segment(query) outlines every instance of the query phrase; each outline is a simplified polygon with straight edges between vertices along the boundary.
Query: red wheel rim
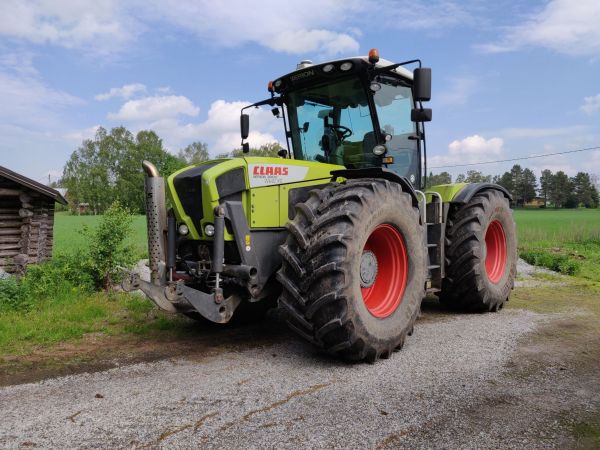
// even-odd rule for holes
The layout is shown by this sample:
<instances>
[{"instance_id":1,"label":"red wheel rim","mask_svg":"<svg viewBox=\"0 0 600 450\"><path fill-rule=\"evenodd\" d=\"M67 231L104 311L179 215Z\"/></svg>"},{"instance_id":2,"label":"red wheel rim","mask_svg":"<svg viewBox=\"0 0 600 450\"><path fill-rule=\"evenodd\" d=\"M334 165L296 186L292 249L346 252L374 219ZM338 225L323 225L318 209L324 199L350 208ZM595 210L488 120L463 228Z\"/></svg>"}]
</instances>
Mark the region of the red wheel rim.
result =
<instances>
[{"instance_id":1,"label":"red wheel rim","mask_svg":"<svg viewBox=\"0 0 600 450\"><path fill-rule=\"evenodd\" d=\"M408 274L408 258L403 237L397 229L388 224L380 224L370 235L362 252L372 252L376 260L376 273L374 281L368 287L361 287L363 300L369 312L375 317L382 318L390 316L400 305L406 287Z\"/></svg>"},{"instance_id":2,"label":"red wheel rim","mask_svg":"<svg viewBox=\"0 0 600 450\"><path fill-rule=\"evenodd\" d=\"M502 224L497 220L493 220L488 226L485 238L486 247L487 251L486 256L485 263L487 275L489 279L492 283L498 283L502 277L505 271L507 256L506 239Z\"/></svg>"}]
</instances>

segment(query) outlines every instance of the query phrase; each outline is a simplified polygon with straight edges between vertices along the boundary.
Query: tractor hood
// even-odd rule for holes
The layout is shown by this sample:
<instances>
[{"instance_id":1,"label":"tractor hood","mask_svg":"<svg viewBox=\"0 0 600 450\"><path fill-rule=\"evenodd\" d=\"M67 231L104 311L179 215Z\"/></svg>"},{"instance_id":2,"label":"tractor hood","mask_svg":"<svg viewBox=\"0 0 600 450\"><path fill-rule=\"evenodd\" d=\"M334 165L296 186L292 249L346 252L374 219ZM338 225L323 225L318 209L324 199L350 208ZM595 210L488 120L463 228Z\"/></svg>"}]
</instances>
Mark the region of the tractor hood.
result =
<instances>
[{"instance_id":1,"label":"tractor hood","mask_svg":"<svg viewBox=\"0 0 600 450\"><path fill-rule=\"evenodd\" d=\"M184 168L170 175L167 180L167 194L171 202L178 222L187 225L189 232L188 239L212 239L205 231L207 225L214 225L214 208L226 201L237 201L242 203L251 229L282 228L290 219L294 212L294 205L300 201L305 201L310 190L331 180L331 171L343 169L341 166L309 161L259 157L244 157L209 161ZM226 231L225 240L232 240L233 236Z\"/></svg>"}]
</instances>

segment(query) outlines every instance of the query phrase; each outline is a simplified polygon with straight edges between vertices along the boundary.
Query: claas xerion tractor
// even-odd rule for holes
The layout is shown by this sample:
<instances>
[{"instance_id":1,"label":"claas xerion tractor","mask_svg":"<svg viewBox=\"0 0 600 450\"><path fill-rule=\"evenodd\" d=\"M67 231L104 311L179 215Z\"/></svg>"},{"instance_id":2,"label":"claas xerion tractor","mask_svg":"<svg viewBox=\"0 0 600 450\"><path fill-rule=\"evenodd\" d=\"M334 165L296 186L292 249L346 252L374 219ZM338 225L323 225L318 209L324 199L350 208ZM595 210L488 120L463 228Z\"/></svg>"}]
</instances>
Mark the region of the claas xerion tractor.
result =
<instances>
[{"instance_id":1,"label":"claas xerion tractor","mask_svg":"<svg viewBox=\"0 0 600 450\"><path fill-rule=\"evenodd\" d=\"M202 162L175 172L166 179L166 192L173 208L166 209L165 182L151 163L144 161L151 282L146 282L133 273L123 282L126 290L140 289L162 309L218 323L255 316L277 302L291 329L317 346L344 359L373 361L403 347L406 336L411 334L423 297L432 292L449 308L472 311L498 311L510 295L516 271L516 238L509 193L500 185L485 183L439 185L425 190L426 155L424 122L432 120L432 110L421 107L431 96L431 69L422 68L419 60L397 63L385 62L374 48L368 56L336 60L319 64L303 61L296 70L269 83L269 98L241 109L242 150L247 153L251 111L266 106L283 124L287 146L276 158L247 156ZM405 67L417 64L413 72Z\"/></svg>"}]
</instances>

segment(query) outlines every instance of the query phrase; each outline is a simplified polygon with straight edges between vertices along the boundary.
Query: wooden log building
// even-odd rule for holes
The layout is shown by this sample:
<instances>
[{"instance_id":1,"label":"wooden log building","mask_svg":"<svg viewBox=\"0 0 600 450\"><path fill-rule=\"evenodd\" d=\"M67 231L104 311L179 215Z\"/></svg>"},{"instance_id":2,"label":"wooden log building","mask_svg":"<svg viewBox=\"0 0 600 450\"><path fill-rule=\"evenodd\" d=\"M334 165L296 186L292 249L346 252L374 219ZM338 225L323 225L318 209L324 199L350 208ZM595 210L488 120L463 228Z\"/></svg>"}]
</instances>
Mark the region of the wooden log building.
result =
<instances>
[{"instance_id":1,"label":"wooden log building","mask_svg":"<svg viewBox=\"0 0 600 450\"><path fill-rule=\"evenodd\" d=\"M40 262L51 257L52 253L53 239L54 211L55 201L67 205L66 200L58 191L14 172L0 165L0 269L10 273L22 273L28 264Z\"/></svg>"}]
</instances>

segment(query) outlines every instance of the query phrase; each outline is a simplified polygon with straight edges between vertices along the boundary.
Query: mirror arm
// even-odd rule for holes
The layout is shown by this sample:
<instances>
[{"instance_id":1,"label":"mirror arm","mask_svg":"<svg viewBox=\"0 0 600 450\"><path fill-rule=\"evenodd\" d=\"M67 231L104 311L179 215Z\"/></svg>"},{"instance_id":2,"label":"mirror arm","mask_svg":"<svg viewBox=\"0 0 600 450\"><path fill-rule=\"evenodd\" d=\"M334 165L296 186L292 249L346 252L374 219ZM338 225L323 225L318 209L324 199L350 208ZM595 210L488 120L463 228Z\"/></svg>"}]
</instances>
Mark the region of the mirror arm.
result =
<instances>
[{"instance_id":1,"label":"mirror arm","mask_svg":"<svg viewBox=\"0 0 600 450\"><path fill-rule=\"evenodd\" d=\"M274 97L272 98L266 99L249 105L242 108L242 112L247 109L254 107L265 106L263 105L276 106L282 106L283 102L282 97Z\"/></svg>"},{"instance_id":2,"label":"mirror arm","mask_svg":"<svg viewBox=\"0 0 600 450\"><path fill-rule=\"evenodd\" d=\"M421 68L422 64L420 59L412 59L414 60L405 61L400 63L396 63L388 66L371 70L371 74L374 76L380 74L388 72L397 68L401 66L417 63L419 68Z\"/></svg>"}]
</instances>

